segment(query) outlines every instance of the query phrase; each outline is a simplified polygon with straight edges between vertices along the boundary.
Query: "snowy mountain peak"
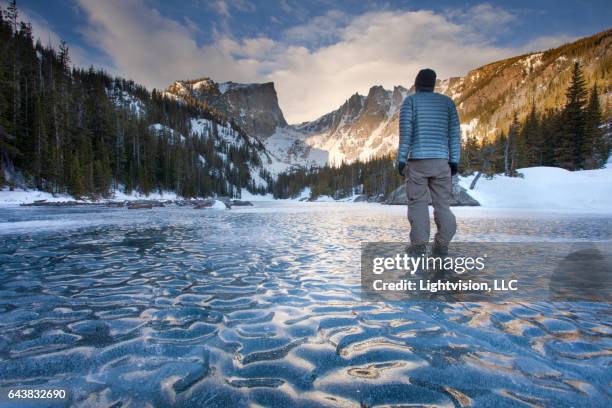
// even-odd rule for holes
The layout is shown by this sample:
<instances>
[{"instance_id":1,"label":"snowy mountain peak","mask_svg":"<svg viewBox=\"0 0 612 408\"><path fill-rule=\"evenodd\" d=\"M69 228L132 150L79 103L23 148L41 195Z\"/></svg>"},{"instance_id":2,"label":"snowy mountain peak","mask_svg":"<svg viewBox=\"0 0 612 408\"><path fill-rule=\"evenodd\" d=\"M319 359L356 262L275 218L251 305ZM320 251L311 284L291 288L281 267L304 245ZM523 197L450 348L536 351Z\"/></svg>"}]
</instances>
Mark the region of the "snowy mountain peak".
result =
<instances>
[{"instance_id":1,"label":"snowy mountain peak","mask_svg":"<svg viewBox=\"0 0 612 408\"><path fill-rule=\"evenodd\" d=\"M401 105L402 102L405 97L409 94L409 90L405 88L402 86L394 86L393 92L392 94L393 104L397 106Z\"/></svg>"},{"instance_id":2,"label":"snowy mountain peak","mask_svg":"<svg viewBox=\"0 0 612 408\"><path fill-rule=\"evenodd\" d=\"M305 142L315 148L329 152L329 164L339 164L344 161L351 162L359 159L366 160L372 157L388 153L397 146L397 132L394 127L397 122L397 113L403 100L411 92L403 86L395 86L392 90L388 90L379 84L370 88L366 97L355 93L342 105L337 109L311 122L306 122L296 126L296 130L306 133Z\"/></svg>"}]
</instances>

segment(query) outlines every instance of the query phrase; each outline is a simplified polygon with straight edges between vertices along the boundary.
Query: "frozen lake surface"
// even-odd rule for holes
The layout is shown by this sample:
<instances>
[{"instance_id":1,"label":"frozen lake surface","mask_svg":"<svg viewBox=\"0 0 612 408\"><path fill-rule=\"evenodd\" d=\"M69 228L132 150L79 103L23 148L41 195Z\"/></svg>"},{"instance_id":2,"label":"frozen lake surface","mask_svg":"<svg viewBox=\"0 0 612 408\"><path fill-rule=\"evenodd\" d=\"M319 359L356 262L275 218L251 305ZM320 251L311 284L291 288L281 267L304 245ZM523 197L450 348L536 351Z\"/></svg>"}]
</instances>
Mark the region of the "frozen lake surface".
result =
<instances>
[{"instance_id":1,"label":"frozen lake surface","mask_svg":"<svg viewBox=\"0 0 612 408\"><path fill-rule=\"evenodd\" d=\"M462 303L362 302L359 293L360 241L405 241L408 231L404 207L390 207L374 204L257 202L254 207L226 210L196 210L172 207L143 210L92 208L0 208L0 387L39 385L67 388L75 406L169 406L360 406L413 404L431 406L609 406L612 375L612 307L605 303L521 303L489 304ZM612 240L612 215L492 210L480 208L457 208L460 241L551 241Z\"/></svg>"}]
</instances>

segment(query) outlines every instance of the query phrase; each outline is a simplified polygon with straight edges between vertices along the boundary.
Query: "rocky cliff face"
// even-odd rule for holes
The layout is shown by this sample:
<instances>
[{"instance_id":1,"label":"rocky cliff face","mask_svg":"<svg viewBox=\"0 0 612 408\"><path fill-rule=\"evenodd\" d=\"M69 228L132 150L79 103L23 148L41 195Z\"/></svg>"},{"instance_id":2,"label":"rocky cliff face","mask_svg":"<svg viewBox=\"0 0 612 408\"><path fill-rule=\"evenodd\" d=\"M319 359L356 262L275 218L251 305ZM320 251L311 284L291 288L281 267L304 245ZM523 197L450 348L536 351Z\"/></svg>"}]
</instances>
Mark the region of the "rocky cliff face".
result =
<instances>
[{"instance_id":1,"label":"rocky cliff face","mask_svg":"<svg viewBox=\"0 0 612 408\"><path fill-rule=\"evenodd\" d=\"M166 89L166 94L190 102L202 103L214 108L234 119L239 126L246 131L248 135L263 140L273 134L277 127L288 126L279 105L276 92L273 83L242 84L231 82L217 83L209 78L185 81L176 81Z\"/></svg>"},{"instance_id":2,"label":"rocky cliff face","mask_svg":"<svg viewBox=\"0 0 612 408\"><path fill-rule=\"evenodd\" d=\"M367 96L353 95L338 109L312 122L308 122L296 125L295 129L305 134L306 143L312 146L329 152L329 163L338 164L344 161L366 160L371 157L385 154L393 148L392 144L397 144L397 130L394 130L393 123L398 121L398 113L402 100L410 93L405 87L397 86L391 91L385 89L381 86L373 86L369 91ZM392 141L395 134L395 142Z\"/></svg>"}]
</instances>

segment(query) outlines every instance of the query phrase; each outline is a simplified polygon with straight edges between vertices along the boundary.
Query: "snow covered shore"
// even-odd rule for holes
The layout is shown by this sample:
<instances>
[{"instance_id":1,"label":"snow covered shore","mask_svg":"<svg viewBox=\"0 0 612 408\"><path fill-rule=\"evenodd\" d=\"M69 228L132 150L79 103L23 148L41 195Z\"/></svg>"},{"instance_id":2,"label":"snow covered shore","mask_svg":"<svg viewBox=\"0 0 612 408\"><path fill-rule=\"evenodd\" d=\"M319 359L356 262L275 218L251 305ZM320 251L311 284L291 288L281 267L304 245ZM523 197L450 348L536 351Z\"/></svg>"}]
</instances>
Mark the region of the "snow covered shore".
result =
<instances>
[{"instance_id":1,"label":"snow covered shore","mask_svg":"<svg viewBox=\"0 0 612 408\"><path fill-rule=\"evenodd\" d=\"M531 209L538 210L557 210L583 212L612 213L612 164L608 164L607 168L602 169L571 172L563 169L551 167L531 167L517 170L523 177L507 177L499 174L490 179L481 177L477 182L474 190L468 190L475 176L461 177L459 183L485 208ZM0 205L16 205L42 200L50 202L72 201L72 197L68 195L53 195L49 193L33 190L16 189L12 192L5 188L0 191ZM180 199L174 192L154 193L147 196L136 193L128 194L116 192L112 201L157 200L175 200ZM272 194L254 195L244 191L241 199L251 201L266 201L273 200ZM300 196L287 201L306 200L311 194L307 188ZM316 201L334 201L332 197L322 196ZM352 201L353 197L338 201Z\"/></svg>"},{"instance_id":2,"label":"snow covered shore","mask_svg":"<svg viewBox=\"0 0 612 408\"><path fill-rule=\"evenodd\" d=\"M54 195L48 192L30 189L16 188L12 192L7 188L3 188L0 192L0 206L5 205L17 205L34 202L40 200L44 200L47 202L60 202L75 201L73 197L67 194L58 194ZM132 192L131 194L127 194L120 191L116 191L109 201L126 201L149 200L176 200L181 198L173 192L153 193L146 196L137 192ZM90 202L87 199L82 202Z\"/></svg>"},{"instance_id":3,"label":"snow covered shore","mask_svg":"<svg viewBox=\"0 0 612 408\"><path fill-rule=\"evenodd\" d=\"M470 184L475 176L465 177L460 177L460 185L468 190L470 195L480 202L481 206L492 208L516 208L550 210L574 210L578 212L607 212L612 213L612 167L609 163L607 168L595 170L588 170L571 172L560 168L550 167L536 167L519 169L518 171L524 177L508 177L501 175L496 175L492 179L480 178L477 182L474 190L469 190Z\"/></svg>"}]
</instances>

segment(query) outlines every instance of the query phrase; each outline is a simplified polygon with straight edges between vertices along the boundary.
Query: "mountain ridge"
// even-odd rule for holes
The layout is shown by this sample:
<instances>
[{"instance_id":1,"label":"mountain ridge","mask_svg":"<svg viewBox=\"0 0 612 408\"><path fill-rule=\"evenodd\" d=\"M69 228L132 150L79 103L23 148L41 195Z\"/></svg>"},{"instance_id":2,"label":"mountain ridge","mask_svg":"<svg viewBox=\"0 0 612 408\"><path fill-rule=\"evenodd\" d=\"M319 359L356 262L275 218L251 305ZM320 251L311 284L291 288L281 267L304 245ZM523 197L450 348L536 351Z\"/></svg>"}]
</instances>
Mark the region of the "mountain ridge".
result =
<instances>
[{"instance_id":1,"label":"mountain ridge","mask_svg":"<svg viewBox=\"0 0 612 408\"><path fill-rule=\"evenodd\" d=\"M192 86L199 81L176 81L165 91L175 97L190 98L210 103L232 118L252 136L263 142L277 157L286 156L284 161L293 164L309 165L321 163L321 151L327 152L327 163L337 165L345 161L365 160L393 153L397 147L399 122L398 110L404 97L414 92L414 86L407 88L397 84L390 91L377 84L371 87L367 95L353 94L339 107L311 121L289 125L284 119L273 83L251 84L217 83L205 77L208 82L194 91ZM604 87L602 101L605 117L610 118L611 87L608 80L612 66L610 48L612 44L612 30L607 30L552 49L524 54L489 63L471 70L464 76L437 80L435 91L448 95L457 103L463 137L474 136L478 139L490 138L507 129L515 112L522 121L534 103L542 111L561 108L565 100L565 93L574 61L579 61L584 69L587 86L591 87L596 83ZM311 151L315 152L316 158L310 157ZM177 91L178 84L184 88ZM225 96L228 91L232 98Z\"/></svg>"}]
</instances>

